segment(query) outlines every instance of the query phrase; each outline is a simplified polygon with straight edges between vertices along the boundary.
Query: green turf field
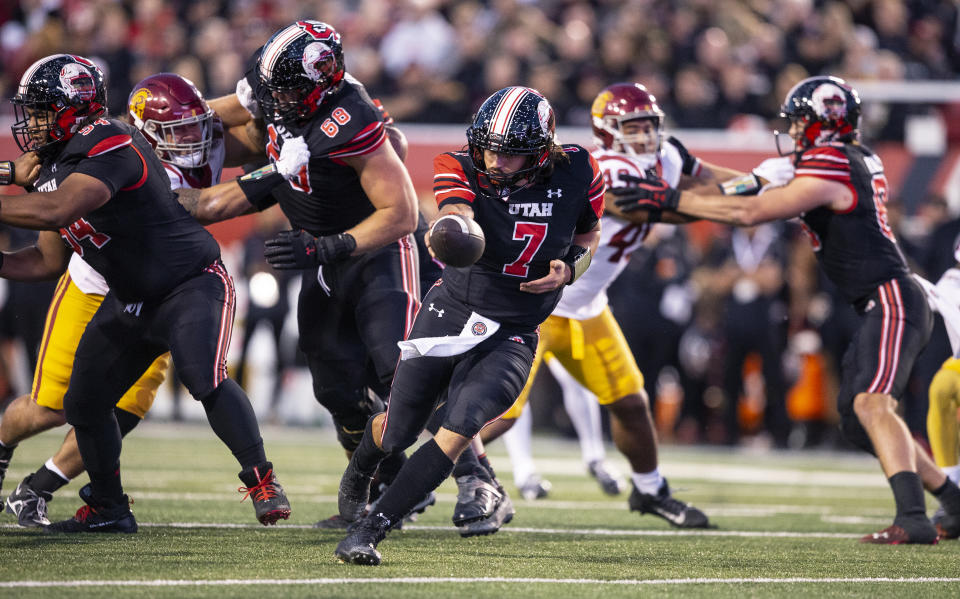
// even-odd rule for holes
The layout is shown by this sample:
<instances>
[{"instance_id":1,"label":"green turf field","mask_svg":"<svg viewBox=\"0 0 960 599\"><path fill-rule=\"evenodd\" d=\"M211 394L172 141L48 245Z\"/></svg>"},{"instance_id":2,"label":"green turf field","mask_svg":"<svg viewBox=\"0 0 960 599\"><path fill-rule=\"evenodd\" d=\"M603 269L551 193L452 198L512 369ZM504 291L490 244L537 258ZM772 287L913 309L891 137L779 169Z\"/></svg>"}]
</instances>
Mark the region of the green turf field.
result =
<instances>
[{"instance_id":1,"label":"green turf field","mask_svg":"<svg viewBox=\"0 0 960 599\"><path fill-rule=\"evenodd\" d=\"M342 532L314 530L309 525L336 510L336 486L345 461L329 429L265 429L266 446L294 508L291 520L267 529L254 522L252 506L239 500L236 462L208 429L197 425L179 427L148 422L129 437L123 452L124 481L141 529L137 535L85 535L58 537L16 527L11 515L0 516L0 597L94 596L179 597L298 597L405 598L412 597L525 598L675 596L960 597L960 543L952 540L933 547L859 545L858 537L889 525L893 508L888 488L876 465L864 456L843 454L738 452L716 449L663 448L661 462L677 495L703 508L719 526L715 531L677 532L660 519L628 513L625 497L609 498L583 472L576 444L545 439L537 440L538 466L554 485L549 499L531 503L516 499L517 517L495 536L461 539L449 522L457 490L450 480L439 489L438 504L379 545L385 561L379 568L339 564L332 554ZM4 486L4 495L57 448L63 432L54 432L24 443L18 450ZM50 505L50 519L69 518L80 504L76 482L62 490ZM511 492L509 468L502 445L488 448ZM626 470L624 462L612 451L611 459Z\"/></svg>"}]
</instances>

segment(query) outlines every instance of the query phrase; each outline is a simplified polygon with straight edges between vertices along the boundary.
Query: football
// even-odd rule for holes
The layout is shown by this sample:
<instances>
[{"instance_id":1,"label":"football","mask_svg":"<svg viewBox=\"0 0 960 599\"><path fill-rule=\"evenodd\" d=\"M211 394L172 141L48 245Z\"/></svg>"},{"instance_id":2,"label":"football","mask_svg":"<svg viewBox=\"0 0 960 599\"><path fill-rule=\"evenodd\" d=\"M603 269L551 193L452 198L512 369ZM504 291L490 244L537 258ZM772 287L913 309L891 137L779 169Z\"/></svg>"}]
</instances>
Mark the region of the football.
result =
<instances>
[{"instance_id":1,"label":"football","mask_svg":"<svg viewBox=\"0 0 960 599\"><path fill-rule=\"evenodd\" d=\"M449 214L441 217L434 223L429 233L430 245L437 259L447 265L454 267L466 267L475 263L483 253L485 246L485 240L483 232L479 225L472 219L464 215L454 214Z\"/></svg>"}]
</instances>

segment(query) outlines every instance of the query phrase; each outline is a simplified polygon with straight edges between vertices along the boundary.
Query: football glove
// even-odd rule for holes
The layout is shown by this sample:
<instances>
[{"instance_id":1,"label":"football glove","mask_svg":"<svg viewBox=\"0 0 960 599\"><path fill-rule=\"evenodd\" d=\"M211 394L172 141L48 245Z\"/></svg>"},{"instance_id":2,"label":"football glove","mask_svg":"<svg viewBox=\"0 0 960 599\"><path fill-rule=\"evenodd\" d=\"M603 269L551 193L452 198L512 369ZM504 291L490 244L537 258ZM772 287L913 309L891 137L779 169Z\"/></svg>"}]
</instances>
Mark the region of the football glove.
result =
<instances>
[{"instance_id":1,"label":"football glove","mask_svg":"<svg viewBox=\"0 0 960 599\"><path fill-rule=\"evenodd\" d=\"M281 231L276 237L265 242L264 257L271 266L279 270L307 269L322 264L327 264L339 261L349 256L356 249L356 240L348 233L316 237L301 229L297 231Z\"/></svg>"},{"instance_id":2,"label":"football glove","mask_svg":"<svg viewBox=\"0 0 960 599\"><path fill-rule=\"evenodd\" d=\"M699 159L692 155L680 141L675 136L671 136L667 139L667 143L671 144L678 152L682 160L682 174L690 176L698 176L701 169L701 164Z\"/></svg>"},{"instance_id":3,"label":"football glove","mask_svg":"<svg viewBox=\"0 0 960 599\"><path fill-rule=\"evenodd\" d=\"M640 210L658 211L663 210L676 210L679 202L680 192L669 185L664 179L657 177L643 178L622 174L619 179L631 185L627 187L616 187L608 191L616 197L614 203L625 213Z\"/></svg>"}]
</instances>

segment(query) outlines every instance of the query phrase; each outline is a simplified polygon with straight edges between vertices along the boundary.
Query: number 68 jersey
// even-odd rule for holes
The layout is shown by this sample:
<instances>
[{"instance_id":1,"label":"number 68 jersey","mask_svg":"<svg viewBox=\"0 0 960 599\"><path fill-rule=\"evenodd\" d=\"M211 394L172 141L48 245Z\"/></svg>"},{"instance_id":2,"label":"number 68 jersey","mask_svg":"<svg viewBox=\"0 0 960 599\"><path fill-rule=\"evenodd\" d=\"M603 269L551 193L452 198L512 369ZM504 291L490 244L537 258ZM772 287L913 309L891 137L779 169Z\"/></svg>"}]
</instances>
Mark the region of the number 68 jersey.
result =
<instances>
[{"instance_id":1,"label":"number 68 jersey","mask_svg":"<svg viewBox=\"0 0 960 599\"><path fill-rule=\"evenodd\" d=\"M626 267L632 253L641 246L653 224L634 224L611 214L605 214L602 218L601 238L590 267L580 279L564 291L562 299L554 311L553 315L578 320L586 320L600 315L608 304L607 289ZM642 178L649 170L659 168L660 174L672 187L676 187L680 179L682 160L671 144L664 144L655 161L639 156L599 149L593 152L593 157L597 160L608 189L627 186L620 179L621 174Z\"/></svg>"},{"instance_id":2,"label":"number 68 jersey","mask_svg":"<svg viewBox=\"0 0 960 599\"><path fill-rule=\"evenodd\" d=\"M533 329L547 318L559 300L563 287L552 292L537 294L521 291L519 284L542 278L548 274L551 260L559 259L567 253L575 235L593 230L603 211L604 182L596 162L581 146L564 145L565 160L555 160L552 173L546 179L501 199L481 194L477 175L471 158L465 151L440 154L434 161L434 191L439 207L454 203L464 203L471 206L476 221L483 230L486 242L485 250L476 264L466 268L446 267L443 272L442 283L453 297L481 315L519 328Z\"/></svg>"}]
</instances>

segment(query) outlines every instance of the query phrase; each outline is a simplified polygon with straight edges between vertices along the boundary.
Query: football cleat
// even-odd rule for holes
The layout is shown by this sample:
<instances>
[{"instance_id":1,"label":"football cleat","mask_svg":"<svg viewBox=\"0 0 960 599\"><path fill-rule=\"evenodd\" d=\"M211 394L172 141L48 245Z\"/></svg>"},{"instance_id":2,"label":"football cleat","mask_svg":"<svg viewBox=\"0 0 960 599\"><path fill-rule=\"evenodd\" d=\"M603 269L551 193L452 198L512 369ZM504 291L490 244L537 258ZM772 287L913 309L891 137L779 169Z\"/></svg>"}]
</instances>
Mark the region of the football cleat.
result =
<instances>
[{"instance_id":1,"label":"football cleat","mask_svg":"<svg viewBox=\"0 0 960 599\"><path fill-rule=\"evenodd\" d=\"M122 500L116 503L100 501L93 497L91 485L87 483L79 492L80 497L88 504L79 509L73 518L56 522L43 526L43 531L47 533L81 533L86 532L109 533L124 533L129 534L136 533L138 529L137 523L129 507L130 502L127 496L123 495Z\"/></svg>"},{"instance_id":2,"label":"football cleat","mask_svg":"<svg viewBox=\"0 0 960 599\"><path fill-rule=\"evenodd\" d=\"M894 524L878 532L866 535L860 539L859 543L892 545L907 544L937 544L939 540L936 529L927 521L910 524L910 531L900 525Z\"/></svg>"},{"instance_id":3,"label":"football cleat","mask_svg":"<svg viewBox=\"0 0 960 599\"><path fill-rule=\"evenodd\" d=\"M954 515L950 515L944 512L937 517L936 513L933 519L933 523L937 531L939 539L944 540L950 540L960 538L960 516Z\"/></svg>"},{"instance_id":4,"label":"football cleat","mask_svg":"<svg viewBox=\"0 0 960 599\"><path fill-rule=\"evenodd\" d=\"M533 474L523 483L517 486L524 500L531 501L547 497L552 487L550 481L543 479L538 474Z\"/></svg>"},{"instance_id":5,"label":"football cleat","mask_svg":"<svg viewBox=\"0 0 960 599\"><path fill-rule=\"evenodd\" d=\"M710 528L711 526L706 515L700 510L672 496L666 479L664 478L660 488L656 495L641 493L634 485L628 501L630 511L638 511L642 514L651 514L661 517L672 525L679 528Z\"/></svg>"},{"instance_id":6,"label":"football cleat","mask_svg":"<svg viewBox=\"0 0 960 599\"><path fill-rule=\"evenodd\" d=\"M336 514L328 518L315 522L312 526L313 528L322 529L347 529L350 523L349 523L338 514Z\"/></svg>"},{"instance_id":7,"label":"football cleat","mask_svg":"<svg viewBox=\"0 0 960 599\"><path fill-rule=\"evenodd\" d=\"M251 496L254 506L257 520L265 526L270 525L275 525L279 519L288 519L291 513L291 508L283 489L276 479L270 462L266 462L260 465L248 468L238 474L245 487L238 487L238 492L245 493L241 501Z\"/></svg>"},{"instance_id":8,"label":"football cleat","mask_svg":"<svg viewBox=\"0 0 960 599\"><path fill-rule=\"evenodd\" d=\"M483 480L475 475L465 475L456 478L459 491L452 521L457 526L465 525L475 521L490 517L502 501L502 496L495 485Z\"/></svg>"},{"instance_id":9,"label":"football cleat","mask_svg":"<svg viewBox=\"0 0 960 599\"><path fill-rule=\"evenodd\" d=\"M458 531L461 537L467 538L467 537L488 535L496 533L501 527L511 521L516 513L510 498L502 486L498 484L498 489L502 496L502 500L492 515L486 518L458 527Z\"/></svg>"},{"instance_id":10,"label":"football cleat","mask_svg":"<svg viewBox=\"0 0 960 599\"><path fill-rule=\"evenodd\" d=\"M382 514L378 513L367 516L351 525L348 534L338 545L335 550L335 556L342 562L360 565L379 565L381 561L381 555L376 549L378 543L382 541L391 527L391 522Z\"/></svg>"},{"instance_id":11,"label":"football cleat","mask_svg":"<svg viewBox=\"0 0 960 599\"><path fill-rule=\"evenodd\" d=\"M371 483L373 477L362 473L356 468L354 460L350 459L340 481L338 493L338 508L340 516L347 522L354 522L360 519L369 502Z\"/></svg>"},{"instance_id":12,"label":"football cleat","mask_svg":"<svg viewBox=\"0 0 960 599\"><path fill-rule=\"evenodd\" d=\"M604 460L594 460L588 464L588 471L591 476L595 478L603 491L608 495L615 496L620 494L626 489L626 484L621 474L613 467Z\"/></svg>"},{"instance_id":13,"label":"football cleat","mask_svg":"<svg viewBox=\"0 0 960 599\"><path fill-rule=\"evenodd\" d=\"M52 500L52 493L43 491L38 492L29 485L32 474L18 484L14 492L6 498L5 507L7 512L17 517L19 526L24 527L37 527L51 524L47 516L47 502Z\"/></svg>"}]
</instances>

